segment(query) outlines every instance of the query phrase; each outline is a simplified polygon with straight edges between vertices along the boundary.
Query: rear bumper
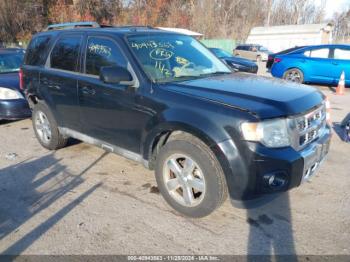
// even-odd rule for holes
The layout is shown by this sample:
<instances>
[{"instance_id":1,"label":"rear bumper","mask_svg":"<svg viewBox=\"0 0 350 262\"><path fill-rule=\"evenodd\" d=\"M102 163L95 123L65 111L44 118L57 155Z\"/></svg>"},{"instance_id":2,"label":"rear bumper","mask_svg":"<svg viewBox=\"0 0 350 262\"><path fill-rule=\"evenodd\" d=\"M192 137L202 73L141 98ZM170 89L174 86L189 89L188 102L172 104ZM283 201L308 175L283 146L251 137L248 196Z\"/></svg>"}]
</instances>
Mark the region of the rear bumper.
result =
<instances>
[{"instance_id":1,"label":"rear bumper","mask_svg":"<svg viewBox=\"0 0 350 262\"><path fill-rule=\"evenodd\" d=\"M276 149L266 147L257 143L247 142L245 148L240 148L239 153L232 140L228 140L221 143L216 148L220 163L223 167L231 199L236 200L246 200L253 199L267 193L283 192L298 186L303 182L311 178L316 172L328 153L331 134L330 128L328 126L322 136L302 150L298 152L291 147ZM270 185L272 175L282 181L286 181L279 186Z\"/></svg>"},{"instance_id":2,"label":"rear bumper","mask_svg":"<svg viewBox=\"0 0 350 262\"><path fill-rule=\"evenodd\" d=\"M27 102L25 99L17 99L15 100L0 100L0 119L13 120L27 118L31 116L31 111Z\"/></svg>"},{"instance_id":3,"label":"rear bumper","mask_svg":"<svg viewBox=\"0 0 350 262\"><path fill-rule=\"evenodd\" d=\"M270 71L272 76L278 78L283 78L284 71L279 64L273 63L270 69Z\"/></svg>"}]
</instances>

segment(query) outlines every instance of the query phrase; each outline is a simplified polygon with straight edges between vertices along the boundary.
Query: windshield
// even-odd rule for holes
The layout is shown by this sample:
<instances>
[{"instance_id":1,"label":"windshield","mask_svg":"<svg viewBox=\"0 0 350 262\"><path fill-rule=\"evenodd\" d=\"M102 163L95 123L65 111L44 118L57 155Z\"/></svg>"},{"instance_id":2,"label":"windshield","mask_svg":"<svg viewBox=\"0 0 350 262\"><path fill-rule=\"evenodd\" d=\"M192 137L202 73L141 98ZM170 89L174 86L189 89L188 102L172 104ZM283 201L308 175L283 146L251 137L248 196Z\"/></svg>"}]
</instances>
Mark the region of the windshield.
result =
<instances>
[{"instance_id":1,"label":"windshield","mask_svg":"<svg viewBox=\"0 0 350 262\"><path fill-rule=\"evenodd\" d=\"M0 73L8 73L15 72L19 71L19 69L22 63L24 55L21 53L10 53L6 54L0 54Z\"/></svg>"},{"instance_id":2,"label":"windshield","mask_svg":"<svg viewBox=\"0 0 350 262\"><path fill-rule=\"evenodd\" d=\"M232 57L232 55L228 52L222 49L211 49L216 56L220 58L227 57Z\"/></svg>"},{"instance_id":3,"label":"windshield","mask_svg":"<svg viewBox=\"0 0 350 262\"><path fill-rule=\"evenodd\" d=\"M214 74L232 73L230 69L206 48L193 38L188 36L164 34L162 35L132 36L128 37L128 43L147 74L153 81L160 82L181 81L181 80L208 76Z\"/></svg>"}]
</instances>

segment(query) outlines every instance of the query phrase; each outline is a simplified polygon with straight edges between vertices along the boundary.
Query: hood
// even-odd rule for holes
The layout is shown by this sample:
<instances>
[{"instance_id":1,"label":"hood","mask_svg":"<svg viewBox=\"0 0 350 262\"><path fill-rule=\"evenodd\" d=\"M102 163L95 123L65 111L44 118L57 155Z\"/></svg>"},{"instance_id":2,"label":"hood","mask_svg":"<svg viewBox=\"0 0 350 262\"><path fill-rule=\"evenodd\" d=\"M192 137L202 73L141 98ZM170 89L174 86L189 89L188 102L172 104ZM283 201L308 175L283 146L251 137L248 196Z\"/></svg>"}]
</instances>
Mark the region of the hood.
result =
<instances>
[{"instance_id":1,"label":"hood","mask_svg":"<svg viewBox=\"0 0 350 262\"><path fill-rule=\"evenodd\" d=\"M303 85L295 84L278 79L272 78L262 77L240 73L235 73L231 74L193 80L177 83L167 84L166 89L175 92L180 93L219 103L247 111L255 115L259 118L263 119L294 115L304 112L321 103L324 98L322 93L313 88Z\"/></svg>"},{"instance_id":2,"label":"hood","mask_svg":"<svg viewBox=\"0 0 350 262\"><path fill-rule=\"evenodd\" d=\"M5 87L7 88L19 90L19 77L18 72L14 73L8 73L0 74L0 87Z\"/></svg>"}]
</instances>

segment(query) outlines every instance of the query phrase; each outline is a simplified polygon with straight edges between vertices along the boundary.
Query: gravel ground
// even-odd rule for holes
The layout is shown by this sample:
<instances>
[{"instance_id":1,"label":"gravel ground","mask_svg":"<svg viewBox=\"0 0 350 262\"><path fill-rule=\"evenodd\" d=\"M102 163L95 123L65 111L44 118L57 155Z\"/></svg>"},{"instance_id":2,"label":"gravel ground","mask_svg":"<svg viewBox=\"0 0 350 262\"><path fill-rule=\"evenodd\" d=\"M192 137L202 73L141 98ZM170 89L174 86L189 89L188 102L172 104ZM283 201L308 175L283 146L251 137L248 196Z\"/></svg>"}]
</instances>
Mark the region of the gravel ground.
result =
<instances>
[{"instance_id":1,"label":"gravel ground","mask_svg":"<svg viewBox=\"0 0 350 262\"><path fill-rule=\"evenodd\" d=\"M349 161L350 145L341 141L335 131L329 155L317 175L309 182L287 193L271 199L267 198L254 208L246 209L235 207L228 201L212 215L202 219L188 219L176 213L167 205L158 192L153 173L144 169L141 165L83 143L73 142L66 148L53 152L43 149L35 139L30 120L12 122L1 122L0 130L0 253L5 254L184 254L266 254L345 254L350 255L350 165ZM325 86L320 88L328 95L332 104L332 119L336 125L350 110L350 90L343 96L337 96Z\"/></svg>"}]
</instances>

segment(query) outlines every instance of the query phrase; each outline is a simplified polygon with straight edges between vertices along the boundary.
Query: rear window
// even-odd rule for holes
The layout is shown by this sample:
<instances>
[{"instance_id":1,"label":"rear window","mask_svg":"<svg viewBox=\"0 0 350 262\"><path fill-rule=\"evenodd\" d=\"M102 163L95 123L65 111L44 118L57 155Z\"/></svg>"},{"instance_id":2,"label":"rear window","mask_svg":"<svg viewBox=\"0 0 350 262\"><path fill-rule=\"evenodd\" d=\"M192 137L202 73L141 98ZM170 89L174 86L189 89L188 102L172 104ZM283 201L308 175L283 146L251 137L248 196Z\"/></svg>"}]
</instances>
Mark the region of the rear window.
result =
<instances>
[{"instance_id":1,"label":"rear window","mask_svg":"<svg viewBox=\"0 0 350 262\"><path fill-rule=\"evenodd\" d=\"M45 62L46 52L49 45L50 39L51 41L51 36L40 36L33 39L27 49L25 61L26 66L27 65L34 65L32 66L43 65Z\"/></svg>"},{"instance_id":2,"label":"rear window","mask_svg":"<svg viewBox=\"0 0 350 262\"><path fill-rule=\"evenodd\" d=\"M22 63L23 59L23 53L7 53L1 54L0 52L0 74L3 73L8 73L15 72L19 71L19 69Z\"/></svg>"},{"instance_id":3,"label":"rear window","mask_svg":"<svg viewBox=\"0 0 350 262\"><path fill-rule=\"evenodd\" d=\"M69 71L77 71L78 60L82 37L80 36L66 36L59 39L51 53L51 59L50 57L51 64L51 68L54 68Z\"/></svg>"}]
</instances>

